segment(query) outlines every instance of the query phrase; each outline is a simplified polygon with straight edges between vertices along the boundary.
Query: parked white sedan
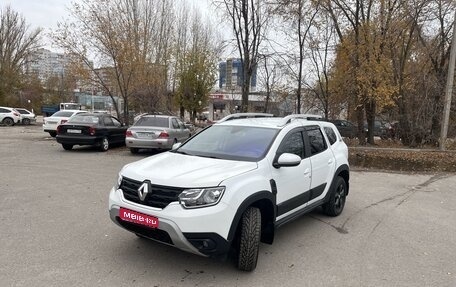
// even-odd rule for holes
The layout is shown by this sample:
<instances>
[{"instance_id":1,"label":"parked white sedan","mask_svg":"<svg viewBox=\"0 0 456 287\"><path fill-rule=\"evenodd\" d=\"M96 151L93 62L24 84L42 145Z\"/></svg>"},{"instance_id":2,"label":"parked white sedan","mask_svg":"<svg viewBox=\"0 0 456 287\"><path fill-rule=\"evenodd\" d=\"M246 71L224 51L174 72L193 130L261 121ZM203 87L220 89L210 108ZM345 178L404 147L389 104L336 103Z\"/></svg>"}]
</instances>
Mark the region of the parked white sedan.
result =
<instances>
[{"instance_id":1,"label":"parked white sedan","mask_svg":"<svg viewBox=\"0 0 456 287\"><path fill-rule=\"evenodd\" d=\"M16 109L21 115L22 119L21 123L25 125L29 125L32 123L36 122L36 117L35 113L32 112L24 108L16 108Z\"/></svg>"},{"instance_id":2,"label":"parked white sedan","mask_svg":"<svg viewBox=\"0 0 456 287\"><path fill-rule=\"evenodd\" d=\"M66 123L71 117L77 114L84 113L88 112L87 111L77 110L62 110L55 113L51 116L49 117L45 117L43 120L43 130L44 132L48 132L52 137L55 137L57 133L57 127L62 124Z\"/></svg>"}]
</instances>

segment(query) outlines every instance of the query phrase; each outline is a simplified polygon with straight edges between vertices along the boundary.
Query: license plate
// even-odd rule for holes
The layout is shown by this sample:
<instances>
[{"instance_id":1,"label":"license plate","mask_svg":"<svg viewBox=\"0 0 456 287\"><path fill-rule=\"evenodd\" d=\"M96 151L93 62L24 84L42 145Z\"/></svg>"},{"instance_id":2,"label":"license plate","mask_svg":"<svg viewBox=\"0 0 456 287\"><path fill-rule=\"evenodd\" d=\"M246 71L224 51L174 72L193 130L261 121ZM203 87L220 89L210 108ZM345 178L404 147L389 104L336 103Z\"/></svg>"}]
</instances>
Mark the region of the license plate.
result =
<instances>
[{"instance_id":1,"label":"license plate","mask_svg":"<svg viewBox=\"0 0 456 287\"><path fill-rule=\"evenodd\" d=\"M153 133L138 133L138 137L143 138L147 138L152 137Z\"/></svg>"},{"instance_id":2,"label":"license plate","mask_svg":"<svg viewBox=\"0 0 456 287\"><path fill-rule=\"evenodd\" d=\"M120 208L119 216L122 220L132 222L138 224L143 225L154 228L158 228L159 224L159 222L158 218L151 216L147 215L124 208Z\"/></svg>"},{"instance_id":3,"label":"license plate","mask_svg":"<svg viewBox=\"0 0 456 287\"><path fill-rule=\"evenodd\" d=\"M81 132L81 130L69 129L68 128L67 133L75 133L80 134Z\"/></svg>"}]
</instances>

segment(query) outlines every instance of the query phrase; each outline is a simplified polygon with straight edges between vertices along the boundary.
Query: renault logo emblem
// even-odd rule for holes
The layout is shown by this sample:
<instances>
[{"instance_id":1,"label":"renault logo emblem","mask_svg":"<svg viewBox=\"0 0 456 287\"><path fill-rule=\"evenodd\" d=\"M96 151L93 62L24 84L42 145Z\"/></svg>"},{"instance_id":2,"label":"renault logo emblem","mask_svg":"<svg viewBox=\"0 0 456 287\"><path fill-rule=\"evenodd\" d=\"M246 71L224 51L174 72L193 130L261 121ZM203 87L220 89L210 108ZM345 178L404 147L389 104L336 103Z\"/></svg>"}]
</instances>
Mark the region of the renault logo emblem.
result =
<instances>
[{"instance_id":1,"label":"renault logo emblem","mask_svg":"<svg viewBox=\"0 0 456 287\"><path fill-rule=\"evenodd\" d=\"M138 189L138 195L140 200L143 202L149 192L151 191L151 185L149 181L145 181Z\"/></svg>"}]
</instances>

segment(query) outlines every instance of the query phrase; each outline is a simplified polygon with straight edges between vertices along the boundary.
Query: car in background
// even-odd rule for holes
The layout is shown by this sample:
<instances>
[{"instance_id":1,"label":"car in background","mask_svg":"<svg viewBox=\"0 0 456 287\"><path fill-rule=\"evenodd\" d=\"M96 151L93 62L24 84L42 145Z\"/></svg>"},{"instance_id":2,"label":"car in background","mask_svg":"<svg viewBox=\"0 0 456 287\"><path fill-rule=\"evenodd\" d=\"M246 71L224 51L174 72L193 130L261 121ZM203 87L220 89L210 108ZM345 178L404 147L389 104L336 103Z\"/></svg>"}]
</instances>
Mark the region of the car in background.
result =
<instances>
[{"instance_id":1,"label":"car in background","mask_svg":"<svg viewBox=\"0 0 456 287\"><path fill-rule=\"evenodd\" d=\"M125 142L127 147L130 148L131 153L137 153L141 149L147 149L170 150L175 143L184 141L191 137L191 132L179 118L175 116L163 115L144 115L139 118L136 121L126 132Z\"/></svg>"},{"instance_id":2,"label":"car in background","mask_svg":"<svg viewBox=\"0 0 456 287\"><path fill-rule=\"evenodd\" d=\"M8 126L12 126L16 124L20 123L22 118L20 113L16 110L14 108L6 107L0 107L0 124L2 124Z\"/></svg>"},{"instance_id":3,"label":"car in background","mask_svg":"<svg viewBox=\"0 0 456 287\"><path fill-rule=\"evenodd\" d=\"M119 144L123 145L125 141L125 133L127 129L118 119L110 115L101 113L81 113L72 117L65 123L58 126L56 139L58 143L60 143L65 150L71 150L76 145L85 145L98 146L101 151L107 151L112 144Z\"/></svg>"},{"instance_id":4,"label":"car in background","mask_svg":"<svg viewBox=\"0 0 456 287\"><path fill-rule=\"evenodd\" d=\"M36 115L28 110L24 108L15 108L21 115L22 121L21 119L21 123L25 125L29 125L32 123L36 122Z\"/></svg>"},{"instance_id":5,"label":"car in background","mask_svg":"<svg viewBox=\"0 0 456 287\"><path fill-rule=\"evenodd\" d=\"M72 116L83 113L87 113L86 111L78 110L62 110L55 113L51 116L49 117L45 117L43 120L43 130L44 132L48 132L52 137L56 137L57 133L57 127L62 124L66 123Z\"/></svg>"},{"instance_id":6,"label":"car in background","mask_svg":"<svg viewBox=\"0 0 456 287\"><path fill-rule=\"evenodd\" d=\"M381 120L375 120L374 122L374 126L373 135L382 139L387 139L388 137L388 124L385 122ZM367 134L368 132L368 124L366 121L364 124L365 133Z\"/></svg>"},{"instance_id":7,"label":"car in background","mask_svg":"<svg viewBox=\"0 0 456 287\"><path fill-rule=\"evenodd\" d=\"M342 137L354 138L357 134L357 129L356 125L349 121L343 120L331 120L330 122L334 124L336 126Z\"/></svg>"}]
</instances>

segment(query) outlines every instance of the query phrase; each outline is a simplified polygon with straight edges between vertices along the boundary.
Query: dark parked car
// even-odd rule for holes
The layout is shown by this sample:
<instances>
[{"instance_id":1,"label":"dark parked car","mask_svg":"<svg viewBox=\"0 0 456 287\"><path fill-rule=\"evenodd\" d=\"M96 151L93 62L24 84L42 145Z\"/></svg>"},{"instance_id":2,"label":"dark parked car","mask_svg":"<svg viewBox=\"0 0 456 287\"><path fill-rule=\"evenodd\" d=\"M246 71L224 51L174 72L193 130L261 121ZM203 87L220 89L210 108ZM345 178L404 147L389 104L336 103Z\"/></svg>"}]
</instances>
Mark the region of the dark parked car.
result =
<instances>
[{"instance_id":1,"label":"dark parked car","mask_svg":"<svg viewBox=\"0 0 456 287\"><path fill-rule=\"evenodd\" d=\"M373 135L382 138L380 139L385 139L389 138L388 131L388 125L387 123L380 120L375 120L374 122L374 126ZM368 125L366 121L364 124L365 133L367 134L368 130Z\"/></svg>"},{"instance_id":2,"label":"dark parked car","mask_svg":"<svg viewBox=\"0 0 456 287\"><path fill-rule=\"evenodd\" d=\"M107 151L111 144L124 144L127 127L123 126L119 120L111 115L96 113L84 113L73 116L67 123L58 126L57 131L57 142L60 143L65 150L71 150L74 145L89 145L98 146L101 151Z\"/></svg>"},{"instance_id":3,"label":"dark parked car","mask_svg":"<svg viewBox=\"0 0 456 287\"><path fill-rule=\"evenodd\" d=\"M336 126L340 133L342 137L354 138L357 134L357 130L356 126L352 123L348 121L344 120L333 120L329 122L331 122Z\"/></svg>"}]
</instances>

